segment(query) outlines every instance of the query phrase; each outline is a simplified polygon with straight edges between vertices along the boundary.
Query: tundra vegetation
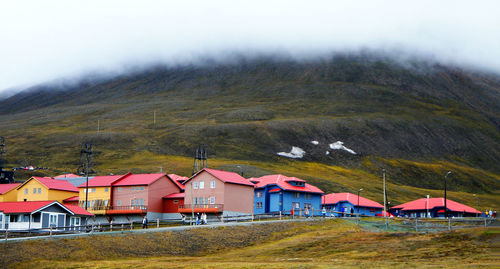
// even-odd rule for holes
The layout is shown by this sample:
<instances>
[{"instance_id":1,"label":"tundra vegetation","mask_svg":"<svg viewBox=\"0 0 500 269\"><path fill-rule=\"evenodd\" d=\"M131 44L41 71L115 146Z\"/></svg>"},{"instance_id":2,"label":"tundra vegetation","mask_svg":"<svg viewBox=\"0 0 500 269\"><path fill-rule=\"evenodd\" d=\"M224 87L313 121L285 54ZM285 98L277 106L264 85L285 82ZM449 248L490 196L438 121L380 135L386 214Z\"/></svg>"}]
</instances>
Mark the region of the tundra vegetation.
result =
<instances>
[{"instance_id":1,"label":"tundra vegetation","mask_svg":"<svg viewBox=\"0 0 500 269\"><path fill-rule=\"evenodd\" d=\"M29 164L51 168L40 175L53 175L64 172L74 172L78 166L80 145L85 141L93 142L95 151L95 167L99 174L135 172L157 172L161 170L187 176L191 175L193 154L197 145L206 145L209 153L209 167L240 172L240 167L246 177L277 173L300 177L328 192L354 191L363 187L363 196L382 203L382 168L387 170L388 200L394 205L427 196L442 197L444 173L454 171L448 179L448 198L483 210L500 208L500 79L498 75L479 72L417 60L403 64L386 57L374 55L336 55L329 58L304 61L266 57L236 60L228 63L212 62L205 64L173 67L159 66L111 78L95 80L84 78L78 82L40 85L0 101L0 134L7 139L8 167ZM278 156L276 152L289 152L293 145L306 151L304 158L293 160ZM358 154L329 149L328 145L339 140ZM27 179L30 173L16 175L19 180Z\"/></svg>"},{"instance_id":2,"label":"tundra vegetation","mask_svg":"<svg viewBox=\"0 0 500 269\"><path fill-rule=\"evenodd\" d=\"M203 228L172 232L154 232L111 235L98 235L69 239L52 239L2 243L2 263L4 267L13 268L203 268L369 268L383 268L433 267L444 268L497 268L500 264L497 252L499 246L500 232L499 228L489 228L467 229L450 232L434 233L398 232L382 232L371 227L359 226L348 220L337 219L305 222L281 223L268 223L248 226L230 227Z\"/></svg>"}]
</instances>

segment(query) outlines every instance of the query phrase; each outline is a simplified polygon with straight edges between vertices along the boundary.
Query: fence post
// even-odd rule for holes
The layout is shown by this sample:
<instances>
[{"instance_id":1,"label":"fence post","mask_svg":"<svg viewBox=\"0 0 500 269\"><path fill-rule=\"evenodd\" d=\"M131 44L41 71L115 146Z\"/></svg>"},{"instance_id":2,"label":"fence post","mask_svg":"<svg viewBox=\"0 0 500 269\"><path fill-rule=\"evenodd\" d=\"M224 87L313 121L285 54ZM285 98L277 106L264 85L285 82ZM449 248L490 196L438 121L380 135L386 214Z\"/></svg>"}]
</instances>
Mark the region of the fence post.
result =
<instances>
[{"instance_id":1,"label":"fence post","mask_svg":"<svg viewBox=\"0 0 500 269\"><path fill-rule=\"evenodd\" d=\"M279 211L279 218L281 221L282 217L282 211Z\"/></svg>"},{"instance_id":2,"label":"fence post","mask_svg":"<svg viewBox=\"0 0 500 269\"><path fill-rule=\"evenodd\" d=\"M113 220L111 220L110 223L110 231L113 231Z\"/></svg>"},{"instance_id":3,"label":"fence post","mask_svg":"<svg viewBox=\"0 0 500 269\"><path fill-rule=\"evenodd\" d=\"M451 231L451 218L448 218L448 230Z\"/></svg>"},{"instance_id":4,"label":"fence post","mask_svg":"<svg viewBox=\"0 0 500 269\"><path fill-rule=\"evenodd\" d=\"M159 224L160 221L158 217L157 222L157 228L161 227L160 226L160 222Z\"/></svg>"},{"instance_id":5,"label":"fence post","mask_svg":"<svg viewBox=\"0 0 500 269\"><path fill-rule=\"evenodd\" d=\"M9 239L8 238L8 230L6 230L5 233L5 240Z\"/></svg>"},{"instance_id":6,"label":"fence post","mask_svg":"<svg viewBox=\"0 0 500 269\"><path fill-rule=\"evenodd\" d=\"M417 233L418 231L418 218L415 218L415 229Z\"/></svg>"},{"instance_id":7,"label":"fence post","mask_svg":"<svg viewBox=\"0 0 500 269\"><path fill-rule=\"evenodd\" d=\"M485 217L484 219L484 225L485 229L487 225L487 221Z\"/></svg>"},{"instance_id":8,"label":"fence post","mask_svg":"<svg viewBox=\"0 0 500 269\"><path fill-rule=\"evenodd\" d=\"M122 222L121 227L122 232L124 228L124 224Z\"/></svg>"},{"instance_id":9,"label":"fence post","mask_svg":"<svg viewBox=\"0 0 500 269\"><path fill-rule=\"evenodd\" d=\"M49 235L52 236L52 229L53 229L51 225L50 230L50 231Z\"/></svg>"},{"instance_id":10,"label":"fence post","mask_svg":"<svg viewBox=\"0 0 500 269\"><path fill-rule=\"evenodd\" d=\"M130 224L130 230L133 230L133 220Z\"/></svg>"}]
</instances>

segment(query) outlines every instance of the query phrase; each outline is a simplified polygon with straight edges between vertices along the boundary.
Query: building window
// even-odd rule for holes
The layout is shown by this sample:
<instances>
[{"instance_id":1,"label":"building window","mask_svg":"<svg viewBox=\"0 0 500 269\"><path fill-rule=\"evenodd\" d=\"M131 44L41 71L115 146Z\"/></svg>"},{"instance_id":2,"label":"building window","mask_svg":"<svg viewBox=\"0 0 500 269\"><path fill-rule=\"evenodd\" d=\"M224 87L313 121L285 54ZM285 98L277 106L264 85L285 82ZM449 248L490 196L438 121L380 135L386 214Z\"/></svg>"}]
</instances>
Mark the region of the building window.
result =
<instances>
[{"instance_id":1,"label":"building window","mask_svg":"<svg viewBox=\"0 0 500 269\"><path fill-rule=\"evenodd\" d=\"M28 194L28 188L25 189L25 194Z\"/></svg>"},{"instance_id":2,"label":"building window","mask_svg":"<svg viewBox=\"0 0 500 269\"><path fill-rule=\"evenodd\" d=\"M130 206L134 206L135 204L135 199L132 199L130 204L132 205Z\"/></svg>"},{"instance_id":3,"label":"building window","mask_svg":"<svg viewBox=\"0 0 500 269\"><path fill-rule=\"evenodd\" d=\"M261 198L263 196L263 192L262 191L258 191L257 193L256 191L256 196L257 198Z\"/></svg>"},{"instance_id":4,"label":"building window","mask_svg":"<svg viewBox=\"0 0 500 269\"><path fill-rule=\"evenodd\" d=\"M300 198L300 193L299 192L295 192L293 196L295 198Z\"/></svg>"},{"instance_id":5,"label":"building window","mask_svg":"<svg viewBox=\"0 0 500 269\"><path fill-rule=\"evenodd\" d=\"M33 189L33 194L36 194L36 190L38 189L34 188Z\"/></svg>"},{"instance_id":6,"label":"building window","mask_svg":"<svg viewBox=\"0 0 500 269\"><path fill-rule=\"evenodd\" d=\"M300 203L296 202L292 202L292 208L297 209L301 208L300 207Z\"/></svg>"},{"instance_id":7,"label":"building window","mask_svg":"<svg viewBox=\"0 0 500 269\"><path fill-rule=\"evenodd\" d=\"M194 197L194 204L198 204L198 198L196 197Z\"/></svg>"},{"instance_id":8,"label":"building window","mask_svg":"<svg viewBox=\"0 0 500 269\"><path fill-rule=\"evenodd\" d=\"M199 182L199 187L200 189L204 189L204 181L200 181L202 182Z\"/></svg>"},{"instance_id":9,"label":"building window","mask_svg":"<svg viewBox=\"0 0 500 269\"><path fill-rule=\"evenodd\" d=\"M193 187L194 189L198 189L198 182L193 182Z\"/></svg>"},{"instance_id":10,"label":"building window","mask_svg":"<svg viewBox=\"0 0 500 269\"><path fill-rule=\"evenodd\" d=\"M141 186L140 190L145 190L145 187L143 186Z\"/></svg>"},{"instance_id":11,"label":"building window","mask_svg":"<svg viewBox=\"0 0 500 269\"><path fill-rule=\"evenodd\" d=\"M178 200L173 200L173 204L178 204Z\"/></svg>"},{"instance_id":12,"label":"building window","mask_svg":"<svg viewBox=\"0 0 500 269\"><path fill-rule=\"evenodd\" d=\"M210 186L210 188L215 188L215 181L211 181Z\"/></svg>"},{"instance_id":13,"label":"building window","mask_svg":"<svg viewBox=\"0 0 500 269\"><path fill-rule=\"evenodd\" d=\"M96 192L96 188L92 188L92 192Z\"/></svg>"},{"instance_id":14,"label":"building window","mask_svg":"<svg viewBox=\"0 0 500 269\"><path fill-rule=\"evenodd\" d=\"M210 204L215 204L215 197L211 196L213 197L210 197Z\"/></svg>"},{"instance_id":15,"label":"building window","mask_svg":"<svg viewBox=\"0 0 500 269\"><path fill-rule=\"evenodd\" d=\"M41 188L38 188L38 194L41 194Z\"/></svg>"},{"instance_id":16,"label":"building window","mask_svg":"<svg viewBox=\"0 0 500 269\"><path fill-rule=\"evenodd\" d=\"M122 191L122 187L118 187L118 191L121 192Z\"/></svg>"},{"instance_id":17,"label":"building window","mask_svg":"<svg viewBox=\"0 0 500 269\"><path fill-rule=\"evenodd\" d=\"M311 200L309 199L312 199L312 195L309 193L304 194L305 198L305 199Z\"/></svg>"},{"instance_id":18,"label":"building window","mask_svg":"<svg viewBox=\"0 0 500 269\"><path fill-rule=\"evenodd\" d=\"M311 209L312 207L313 206L309 203L304 203L304 210L306 208Z\"/></svg>"},{"instance_id":19,"label":"building window","mask_svg":"<svg viewBox=\"0 0 500 269\"><path fill-rule=\"evenodd\" d=\"M105 189L105 192L109 192L109 188L107 186Z\"/></svg>"},{"instance_id":20,"label":"building window","mask_svg":"<svg viewBox=\"0 0 500 269\"><path fill-rule=\"evenodd\" d=\"M135 189L135 187L131 187L131 191L134 191Z\"/></svg>"},{"instance_id":21,"label":"building window","mask_svg":"<svg viewBox=\"0 0 500 269\"><path fill-rule=\"evenodd\" d=\"M117 206L121 206L121 200L117 200Z\"/></svg>"},{"instance_id":22,"label":"building window","mask_svg":"<svg viewBox=\"0 0 500 269\"><path fill-rule=\"evenodd\" d=\"M262 202L257 202L256 204L256 208L259 209L263 208L262 207Z\"/></svg>"}]
</instances>

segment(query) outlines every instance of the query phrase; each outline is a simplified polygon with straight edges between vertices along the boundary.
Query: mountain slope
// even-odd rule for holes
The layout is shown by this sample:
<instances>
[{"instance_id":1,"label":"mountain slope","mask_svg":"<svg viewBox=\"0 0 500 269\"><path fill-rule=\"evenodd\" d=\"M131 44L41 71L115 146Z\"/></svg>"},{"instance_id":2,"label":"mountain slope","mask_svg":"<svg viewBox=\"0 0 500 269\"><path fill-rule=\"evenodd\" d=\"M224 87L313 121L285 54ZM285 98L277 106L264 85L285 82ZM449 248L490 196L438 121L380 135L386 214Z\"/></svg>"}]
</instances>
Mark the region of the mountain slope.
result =
<instances>
[{"instance_id":1,"label":"mountain slope","mask_svg":"<svg viewBox=\"0 0 500 269\"><path fill-rule=\"evenodd\" d=\"M262 164L286 161L276 152L289 152L294 145L305 150L304 161L364 171L369 175L378 175L382 167L390 171L395 184L437 190L442 189L442 178L446 170L453 169L455 174L450 190L494 194L500 187L500 80L498 76L418 61L402 64L387 58L372 56L341 56L306 62L266 58L244 59L229 63L214 63L197 66L157 67L105 80L76 83L71 86L52 89L48 84L0 101L0 132L8 141L10 164L25 162L62 169L74 169L78 163L78 149L80 142L91 140L99 152L95 159L102 172L126 171L133 168L146 171L152 167L142 167L147 159L135 156L192 156L196 145L207 145L211 159L247 161ZM329 176L323 175L314 181L331 192L338 188L354 188L352 182L330 184ZM134 155L138 162L129 167L112 164ZM331 149L328 145L337 141L358 154L352 154L345 150ZM302 176L316 178L313 169ZM189 162L179 173L188 173ZM281 170L267 167L266 173ZM257 166L246 172L259 171Z\"/></svg>"}]
</instances>

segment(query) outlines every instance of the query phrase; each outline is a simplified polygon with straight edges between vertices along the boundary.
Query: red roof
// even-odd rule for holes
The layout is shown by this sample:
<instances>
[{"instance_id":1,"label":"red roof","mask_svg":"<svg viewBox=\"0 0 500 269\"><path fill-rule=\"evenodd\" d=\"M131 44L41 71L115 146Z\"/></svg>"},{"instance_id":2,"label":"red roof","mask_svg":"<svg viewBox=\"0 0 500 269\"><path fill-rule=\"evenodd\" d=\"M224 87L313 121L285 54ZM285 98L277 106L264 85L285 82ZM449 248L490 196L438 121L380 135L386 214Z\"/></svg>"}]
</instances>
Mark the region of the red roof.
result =
<instances>
[{"instance_id":1,"label":"red roof","mask_svg":"<svg viewBox=\"0 0 500 269\"><path fill-rule=\"evenodd\" d=\"M20 185L22 184L20 183L11 183L9 184L0 184L0 194L4 194Z\"/></svg>"},{"instance_id":2,"label":"red roof","mask_svg":"<svg viewBox=\"0 0 500 269\"><path fill-rule=\"evenodd\" d=\"M390 209L399 209L404 211L413 210L423 210L432 209L436 207L444 207L444 198L431 198L429 199L425 198L420 199L409 202L396 206L395 206ZM448 210L457 212L476 213L481 213L481 212L473 208L451 200L447 199L447 206ZM427 203L428 200L428 205Z\"/></svg>"},{"instance_id":3,"label":"red roof","mask_svg":"<svg viewBox=\"0 0 500 269\"><path fill-rule=\"evenodd\" d=\"M176 174L168 174L168 176L172 179L176 181L181 181L183 182L189 179L189 177L180 176Z\"/></svg>"},{"instance_id":4,"label":"red roof","mask_svg":"<svg viewBox=\"0 0 500 269\"><path fill-rule=\"evenodd\" d=\"M33 177L31 178L36 180L49 189L56 190L68 191L75 192L79 192L78 188L77 188L69 182L65 180L61 180L61 179L56 180L52 178L46 177ZM23 185L30 181L31 179L26 180L21 186L18 187L18 189Z\"/></svg>"},{"instance_id":5,"label":"red roof","mask_svg":"<svg viewBox=\"0 0 500 269\"><path fill-rule=\"evenodd\" d=\"M118 181L114 183L113 182L113 186L122 186L143 185L148 185L152 183L158 179L166 175L165 173L151 174L131 174L129 173Z\"/></svg>"},{"instance_id":6,"label":"red roof","mask_svg":"<svg viewBox=\"0 0 500 269\"><path fill-rule=\"evenodd\" d=\"M192 179L204 171L208 172L208 173L217 178L225 183L239 184L241 185L254 186L254 184L240 175L236 173L227 171L218 170L214 169L204 168L204 169L200 171L194 175L183 184L185 184L190 180Z\"/></svg>"},{"instance_id":7,"label":"red roof","mask_svg":"<svg viewBox=\"0 0 500 269\"><path fill-rule=\"evenodd\" d=\"M347 201L356 206L358 205L358 195L357 195L350 193L329 193L331 194L324 195L322 198L322 205L335 204L342 201ZM362 207L383 208L383 207L384 206L379 203L360 196L359 197L359 206Z\"/></svg>"},{"instance_id":8,"label":"red roof","mask_svg":"<svg viewBox=\"0 0 500 269\"><path fill-rule=\"evenodd\" d=\"M25 202L0 202L0 211L1 211L7 214L12 213L30 213L46 206L52 203L57 202L55 201L27 201Z\"/></svg>"},{"instance_id":9,"label":"red roof","mask_svg":"<svg viewBox=\"0 0 500 269\"><path fill-rule=\"evenodd\" d=\"M298 191L303 192L318 193L322 194L324 192L315 186L305 183L304 186L295 186L290 184L289 182L305 182L307 181L297 178L293 177L289 177L279 174L277 175L267 175L259 178L259 183L255 184L255 188L262 188L266 186L271 184L275 184L284 190L291 191Z\"/></svg>"},{"instance_id":10,"label":"red roof","mask_svg":"<svg viewBox=\"0 0 500 269\"><path fill-rule=\"evenodd\" d=\"M278 192L282 190L278 188L276 188L274 189L269 190L270 194L272 192Z\"/></svg>"},{"instance_id":11,"label":"red roof","mask_svg":"<svg viewBox=\"0 0 500 269\"><path fill-rule=\"evenodd\" d=\"M83 208L79 206L75 205L65 204L64 207L65 207L71 211L76 215L82 215L91 216L94 215Z\"/></svg>"},{"instance_id":12,"label":"red roof","mask_svg":"<svg viewBox=\"0 0 500 269\"><path fill-rule=\"evenodd\" d=\"M63 202L78 202L79 200L79 196L74 196L63 200Z\"/></svg>"},{"instance_id":13,"label":"red roof","mask_svg":"<svg viewBox=\"0 0 500 269\"><path fill-rule=\"evenodd\" d=\"M103 187L110 186L115 182L125 176L130 175L128 174L124 175L116 175L100 176L96 176L88 180L88 187ZM85 188L86 187L86 183L84 183L77 187L81 188Z\"/></svg>"},{"instance_id":14,"label":"red roof","mask_svg":"<svg viewBox=\"0 0 500 269\"><path fill-rule=\"evenodd\" d=\"M81 177L81 176L74 174L61 174L63 175L59 175L52 178L68 178Z\"/></svg>"},{"instance_id":15,"label":"red roof","mask_svg":"<svg viewBox=\"0 0 500 269\"><path fill-rule=\"evenodd\" d=\"M184 177L174 174L168 174L168 177L182 190L186 189L185 188L185 187L182 183L189 179L188 177Z\"/></svg>"},{"instance_id":16,"label":"red roof","mask_svg":"<svg viewBox=\"0 0 500 269\"><path fill-rule=\"evenodd\" d=\"M185 196L185 193L173 193L168 195L167 195L162 198L166 199L182 198L186 197Z\"/></svg>"},{"instance_id":17,"label":"red roof","mask_svg":"<svg viewBox=\"0 0 500 269\"><path fill-rule=\"evenodd\" d=\"M74 214L79 215L85 215L90 216L94 215L84 209L78 206L72 205L62 205L56 201L24 201L22 202L0 202L0 211L1 211L7 214L18 213L31 213L38 210L51 205L56 204L68 210Z\"/></svg>"}]
</instances>

